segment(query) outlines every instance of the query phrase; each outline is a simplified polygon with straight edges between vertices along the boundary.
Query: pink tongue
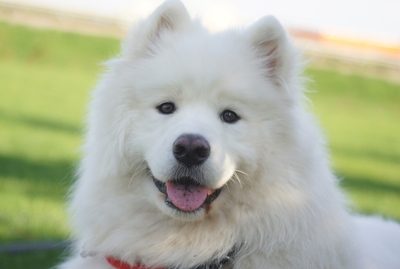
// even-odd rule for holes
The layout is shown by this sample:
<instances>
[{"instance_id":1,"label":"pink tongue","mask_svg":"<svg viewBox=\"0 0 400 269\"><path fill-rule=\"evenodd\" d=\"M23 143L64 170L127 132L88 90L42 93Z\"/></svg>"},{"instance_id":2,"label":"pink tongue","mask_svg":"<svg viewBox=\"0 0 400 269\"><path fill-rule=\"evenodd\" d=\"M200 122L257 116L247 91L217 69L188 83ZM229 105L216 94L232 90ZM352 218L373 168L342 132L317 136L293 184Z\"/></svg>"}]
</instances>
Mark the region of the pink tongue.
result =
<instances>
[{"instance_id":1,"label":"pink tongue","mask_svg":"<svg viewBox=\"0 0 400 269\"><path fill-rule=\"evenodd\" d=\"M193 211L201 207L207 198L207 196L210 191L211 190L203 186L177 184L170 181L166 182L166 188L167 194L171 202L178 208L183 211Z\"/></svg>"}]
</instances>

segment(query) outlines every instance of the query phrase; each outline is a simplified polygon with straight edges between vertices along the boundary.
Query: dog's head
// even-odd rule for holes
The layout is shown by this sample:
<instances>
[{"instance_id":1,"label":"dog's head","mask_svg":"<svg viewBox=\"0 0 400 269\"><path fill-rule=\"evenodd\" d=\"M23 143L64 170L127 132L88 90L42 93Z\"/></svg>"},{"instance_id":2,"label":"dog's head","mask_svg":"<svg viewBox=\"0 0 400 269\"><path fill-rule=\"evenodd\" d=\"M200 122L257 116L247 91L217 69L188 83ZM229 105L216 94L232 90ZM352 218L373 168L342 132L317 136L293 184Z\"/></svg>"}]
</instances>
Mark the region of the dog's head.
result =
<instances>
[{"instance_id":1,"label":"dog's head","mask_svg":"<svg viewBox=\"0 0 400 269\"><path fill-rule=\"evenodd\" d=\"M199 219L210 211L226 210L232 202L235 191L250 183L263 165L274 158L279 159L279 153L274 150L288 142L289 138L285 118L298 97L291 85L295 77L294 55L284 30L274 17L265 17L247 29L211 34L191 19L182 4L177 1L168 1L132 31L123 45L120 58L111 63L111 70L96 93L94 104L96 108L95 121L109 120L108 126L102 125L96 135L113 133L113 142L103 141L105 147L114 147L119 157L108 156L108 160L119 160L112 164L105 164L125 173L132 180L141 181L148 196L148 201L170 216L187 219Z\"/></svg>"}]
</instances>

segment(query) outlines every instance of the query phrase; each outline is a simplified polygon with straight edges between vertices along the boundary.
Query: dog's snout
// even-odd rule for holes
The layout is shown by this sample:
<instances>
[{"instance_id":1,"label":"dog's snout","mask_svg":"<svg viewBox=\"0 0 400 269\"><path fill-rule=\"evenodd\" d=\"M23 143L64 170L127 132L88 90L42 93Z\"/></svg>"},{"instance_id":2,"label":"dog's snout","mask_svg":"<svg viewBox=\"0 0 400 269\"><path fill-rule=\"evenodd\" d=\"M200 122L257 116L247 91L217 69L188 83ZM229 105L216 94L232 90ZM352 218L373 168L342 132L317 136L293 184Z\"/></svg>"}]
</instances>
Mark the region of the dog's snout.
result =
<instances>
[{"instance_id":1,"label":"dog's snout","mask_svg":"<svg viewBox=\"0 0 400 269\"><path fill-rule=\"evenodd\" d=\"M194 166L195 165L199 165L206 161L210 154L210 146L207 140L203 137L199 135L193 134L183 134L176 139L173 145L173 154L177 161L188 167Z\"/></svg>"}]
</instances>

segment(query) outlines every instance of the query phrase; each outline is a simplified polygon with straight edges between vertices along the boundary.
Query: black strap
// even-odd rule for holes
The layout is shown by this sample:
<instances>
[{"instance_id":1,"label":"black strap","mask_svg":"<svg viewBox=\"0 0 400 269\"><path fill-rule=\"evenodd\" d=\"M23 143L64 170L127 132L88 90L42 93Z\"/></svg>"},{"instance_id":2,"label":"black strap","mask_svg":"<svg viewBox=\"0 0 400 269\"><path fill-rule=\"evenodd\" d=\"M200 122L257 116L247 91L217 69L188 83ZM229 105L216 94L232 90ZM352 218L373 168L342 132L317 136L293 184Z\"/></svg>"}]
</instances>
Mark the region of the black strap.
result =
<instances>
[{"instance_id":1,"label":"black strap","mask_svg":"<svg viewBox=\"0 0 400 269\"><path fill-rule=\"evenodd\" d=\"M223 257L218 259L215 259L207 263L203 264L190 268L191 269L221 269L226 265L233 265L233 263L236 253L237 255L238 250L235 246L230 252Z\"/></svg>"}]
</instances>

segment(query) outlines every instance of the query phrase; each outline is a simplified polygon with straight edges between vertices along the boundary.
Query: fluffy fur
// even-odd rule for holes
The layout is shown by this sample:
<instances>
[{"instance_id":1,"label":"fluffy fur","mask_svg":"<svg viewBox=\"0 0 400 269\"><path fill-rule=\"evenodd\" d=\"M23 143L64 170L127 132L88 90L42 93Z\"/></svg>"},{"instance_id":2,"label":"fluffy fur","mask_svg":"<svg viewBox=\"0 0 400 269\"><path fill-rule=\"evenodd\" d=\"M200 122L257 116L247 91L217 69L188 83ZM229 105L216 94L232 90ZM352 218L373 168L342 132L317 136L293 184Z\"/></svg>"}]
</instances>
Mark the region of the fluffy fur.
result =
<instances>
[{"instance_id":1,"label":"fluffy fur","mask_svg":"<svg viewBox=\"0 0 400 269\"><path fill-rule=\"evenodd\" d=\"M313 119L305 108L297 55L281 25L272 17L265 17L246 29L211 34L196 21L192 21L180 1L167 1L130 33L123 45L121 55L108 63L108 70L94 91L90 109L89 124L79 178L74 188L71 204L71 211L75 242L72 257L57 268L62 269L111 269L105 261L106 256L114 256L131 263L140 262L149 266L162 266L172 268L189 268L225 255L235 246L241 246L234 263L234 269L374 269L400 269L400 229L396 224L373 218L352 217L346 210L343 199L328 163L324 143ZM209 209L191 213L182 213L167 206L152 180L152 176L163 181L169 180L175 163L171 148L176 138L183 133L201 134L211 144L211 156L200 168L205 185L214 188L224 187ZM220 114L225 108L235 111L242 119L232 124L221 121ZM155 106L167 101L175 102L177 109L173 114L165 115L159 113Z\"/></svg>"}]
</instances>

